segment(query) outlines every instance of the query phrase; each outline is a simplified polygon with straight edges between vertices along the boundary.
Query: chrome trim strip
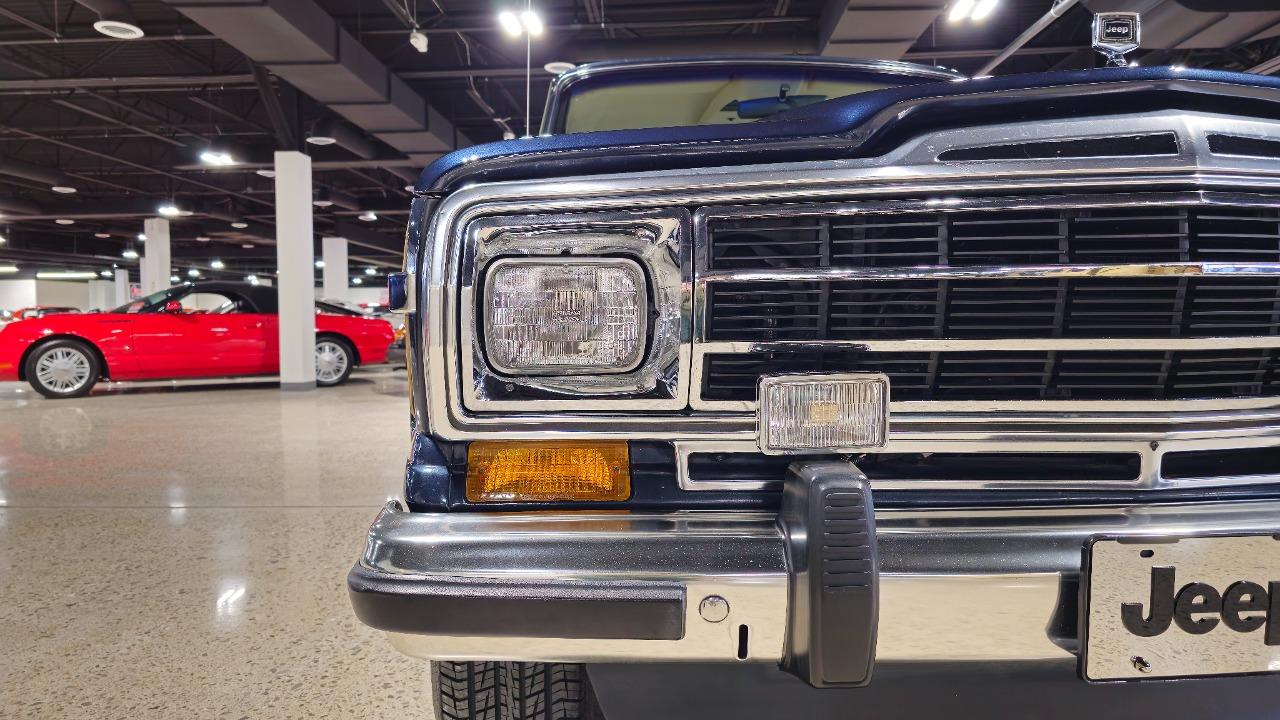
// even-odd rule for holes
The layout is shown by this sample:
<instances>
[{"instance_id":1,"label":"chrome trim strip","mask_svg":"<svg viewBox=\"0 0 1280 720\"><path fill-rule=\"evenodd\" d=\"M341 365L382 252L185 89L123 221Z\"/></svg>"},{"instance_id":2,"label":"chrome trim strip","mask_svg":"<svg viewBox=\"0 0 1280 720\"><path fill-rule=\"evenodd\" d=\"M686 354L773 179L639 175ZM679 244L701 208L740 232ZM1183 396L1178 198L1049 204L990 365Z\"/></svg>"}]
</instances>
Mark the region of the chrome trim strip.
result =
<instances>
[{"instance_id":1,"label":"chrome trim strip","mask_svg":"<svg viewBox=\"0 0 1280 720\"><path fill-rule=\"evenodd\" d=\"M1091 277L1117 278L1148 277L1187 277L1217 275L1280 277L1280 263L1222 263L1199 262L1189 263L1128 264L1120 265L1059 265L999 267L989 266L960 267L946 266L925 266L873 269L851 268L780 268L767 271L745 270L700 270L698 276L699 284L729 281L741 282L764 281L872 281L916 279L1023 278L1068 278ZM1119 202L1110 207L1124 207L1127 203ZM1280 208L1280 199L1275 205Z\"/></svg>"},{"instance_id":2,"label":"chrome trim strip","mask_svg":"<svg viewBox=\"0 0 1280 720\"><path fill-rule=\"evenodd\" d=\"M1073 436L1051 435L1047 438L1005 437L995 435L985 438L945 439L946 433L891 433L889 442L883 447L859 451L858 456L884 453L1098 453L1117 452L1132 453L1139 457L1139 472L1131 481L1101 480L1085 477L1071 479L1047 480L1034 477L1009 481L941 480L925 478L894 480L872 480L876 490L1013 490L1058 489L1154 490L1280 484L1280 466L1271 474L1205 476L1189 478L1165 478L1161 470L1164 456L1169 453L1211 450L1241 450L1253 448L1280 447L1280 426L1257 426L1251 434L1190 438L1168 433L1154 433L1147 436L1125 435ZM690 476L690 455L704 453L760 453L755 443L738 441L675 441L678 486L685 490L780 490L782 477L774 481L699 480Z\"/></svg>"},{"instance_id":3,"label":"chrome trim strip","mask_svg":"<svg viewBox=\"0 0 1280 720\"><path fill-rule=\"evenodd\" d=\"M361 565L388 573L487 578L516 583L544 580L677 580L686 586L686 637L675 641L598 640L389 634L392 644L407 654L430 659L589 662L616 658L635 662L679 659L736 662L737 625L749 625L749 661L778 662L782 654L788 606L783 540L774 515L767 513L685 512L662 515L407 513L392 504L382 512L371 528ZM881 603L877 657L881 660L945 661L1023 660L1073 657L1070 644L1050 635L1050 620L1072 610L1083 542L1094 534L1152 537L1206 533L1280 533L1280 501L1000 510L877 511L876 520L881 567ZM709 623L698 617L697 600L713 593L729 600L729 622ZM521 553L508 552L518 542Z\"/></svg>"},{"instance_id":4,"label":"chrome trim strip","mask_svg":"<svg viewBox=\"0 0 1280 720\"><path fill-rule=\"evenodd\" d=\"M436 437L452 440L481 438L534 439L568 435L581 438L710 439L750 439L752 423L741 415L708 412L689 415L630 412L548 412L540 402L534 412L475 413L462 408L457 293L464 236L462 230L475 218L509 214L658 209L684 205L845 201L863 197L937 198L943 204L964 193L997 193L1006 196L1023 192L1122 191L1148 192L1197 186L1205 200L1245 201L1280 188L1280 166L1266 158L1219 157L1207 152L1206 130L1280 138L1280 123L1204 113L1160 111L1109 117L1011 124L941 131L914 139L882 157L861 159L706 169L682 173L659 172L475 185L457 191L441 202L424 243L425 313L421 313L425 342L423 369L428 401L418 417ZM1160 130L1179 134L1179 155L1129 158L1075 158L1052 162L987 162L978 174L972 164L936 162L936 154L951 148L1030 139L1096 136L1110 130L1122 134ZM1168 410L1126 406L1093 408L1089 415L1107 423L1110 414L1168 412L1167 423L1189 422ZM701 318L692 312L682 325L700 332ZM681 344L681 363L692 363L690 345ZM923 415L942 423L955 422L946 413ZM1213 406L1181 406L1187 413L1213 410ZM1028 416L1050 409L1031 407ZM963 422L983 422L974 415Z\"/></svg>"}]
</instances>

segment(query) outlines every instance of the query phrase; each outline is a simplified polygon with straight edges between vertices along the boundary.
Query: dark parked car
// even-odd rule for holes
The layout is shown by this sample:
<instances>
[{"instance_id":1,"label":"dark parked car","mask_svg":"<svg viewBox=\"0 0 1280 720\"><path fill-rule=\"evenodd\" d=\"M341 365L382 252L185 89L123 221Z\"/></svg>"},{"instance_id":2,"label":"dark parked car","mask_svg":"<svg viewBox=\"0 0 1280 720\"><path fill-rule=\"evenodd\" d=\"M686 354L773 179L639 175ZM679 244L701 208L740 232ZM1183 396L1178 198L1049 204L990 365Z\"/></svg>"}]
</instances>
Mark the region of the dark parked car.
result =
<instances>
[{"instance_id":1,"label":"dark parked car","mask_svg":"<svg viewBox=\"0 0 1280 720\"><path fill-rule=\"evenodd\" d=\"M1280 79L1197 69L1134 67L974 79L916 65L790 57L608 63L579 67L554 82L541 137L469 148L437 160L419 179L409 229L405 273L390 278L392 306L407 312L414 426L403 496L382 509L348 581L356 614L408 654L432 660L438 718L542 718L1093 717L1275 717L1280 687L1280 343Z\"/></svg>"}]
</instances>

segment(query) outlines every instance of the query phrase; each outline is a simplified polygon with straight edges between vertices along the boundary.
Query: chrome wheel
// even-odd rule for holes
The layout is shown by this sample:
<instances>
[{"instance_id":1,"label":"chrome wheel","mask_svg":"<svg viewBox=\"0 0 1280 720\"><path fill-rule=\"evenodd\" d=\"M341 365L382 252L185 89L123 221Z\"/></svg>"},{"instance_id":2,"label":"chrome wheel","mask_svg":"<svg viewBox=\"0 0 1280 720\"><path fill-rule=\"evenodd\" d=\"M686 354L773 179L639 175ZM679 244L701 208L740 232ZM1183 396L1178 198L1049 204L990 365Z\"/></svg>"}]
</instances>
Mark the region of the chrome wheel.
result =
<instances>
[{"instance_id":1,"label":"chrome wheel","mask_svg":"<svg viewBox=\"0 0 1280 720\"><path fill-rule=\"evenodd\" d=\"M92 378L92 362L82 351L71 347L62 346L53 348L40 355L35 366L36 376L39 382L49 389L60 394L73 393L85 387Z\"/></svg>"},{"instance_id":2,"label":"chrome wheel","mask_svg":"<svg viewBox=\"0 0 1280 720\"><path fill-rule=\"evenodd\" d=\"M346 348L337 342L330 340L321 340L316 343L315 351L316 377L318 384L335 384L341 382L346 376L350 360Z\"/></svg>"}]
</instances>

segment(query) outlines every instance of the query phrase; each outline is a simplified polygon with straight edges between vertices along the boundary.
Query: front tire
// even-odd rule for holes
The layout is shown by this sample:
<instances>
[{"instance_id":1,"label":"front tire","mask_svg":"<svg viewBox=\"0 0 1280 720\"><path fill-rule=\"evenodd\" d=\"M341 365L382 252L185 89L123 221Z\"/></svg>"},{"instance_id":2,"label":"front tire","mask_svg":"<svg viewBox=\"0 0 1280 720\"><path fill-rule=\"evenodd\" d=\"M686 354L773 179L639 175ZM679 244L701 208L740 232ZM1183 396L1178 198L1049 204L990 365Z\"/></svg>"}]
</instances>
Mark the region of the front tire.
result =
<instances>
[{"instance_id":1,"label":"front tire","mask_svg":"<svg viewBox=\"0 0 1280 720\"><path fill-rule=\"evenodd\" d=\"M439 662L432 665L436 717L440 720L597 720L601 717L588 687L583 667L577 664L505 662Z\"/></svg>"},{"instance_id":2,"label":"front tire","mask_svg":"<svg viewBox=\"0 0 1280 720\"><path fill-rule=\"evenodd\" d=\"M24 367L25 376L32 388L45 397L55 399L82 397L90 392L101 375L101 365L95 352L84 342L68 339L61 339L48 342L37 347L29 354Z\"/></svg>"},{"instance_id":3,"label":"front tire","mask_svg":"<svg viewBox=\"0 0 1280 720\"><path fill-rule=\"evenodd\" d=\"M316 374L316 384L321 387L328 387L338 385L346 381L355 365L355 353L351 346L344 340L332 337L319 337L316 342L315 352Z\"/></svg>"}]
</instances>

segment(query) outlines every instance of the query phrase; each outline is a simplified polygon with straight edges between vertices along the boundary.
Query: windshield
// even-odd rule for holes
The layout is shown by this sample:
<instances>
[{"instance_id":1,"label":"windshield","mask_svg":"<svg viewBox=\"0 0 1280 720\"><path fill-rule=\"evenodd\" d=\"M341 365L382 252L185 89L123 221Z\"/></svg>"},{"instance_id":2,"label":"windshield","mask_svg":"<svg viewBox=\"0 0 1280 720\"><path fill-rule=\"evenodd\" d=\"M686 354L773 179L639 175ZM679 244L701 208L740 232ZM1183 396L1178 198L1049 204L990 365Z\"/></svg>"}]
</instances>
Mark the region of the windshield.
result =
<instances>
[{"instance_id":1,"label":"windshield","mask_svg":"<svg viewBox=\"0 0 1280 720\"><path fill-rule=\"evenodd\" d=\"M885 83L882 76L872 81L866 74L826 68L691 68L659 77L649 73L612 72L578 80L566 89L560 117L551 120L566 133L627 129L750 122L826 100L891 87L902 83Z\"/></svg>"},{"instance_id":2,"label":"windshield","mask_svg":"<svg viewBox=\"0 0 1280 720\"><path fill-rule=\"evenodd\" d=\"M110 311L113 313L127 313L132 314L146 311L150 308L155 308L176 291L185 290L185 286L178 286L165 289L131 301Z\"/></svg>"}]
</instances>

